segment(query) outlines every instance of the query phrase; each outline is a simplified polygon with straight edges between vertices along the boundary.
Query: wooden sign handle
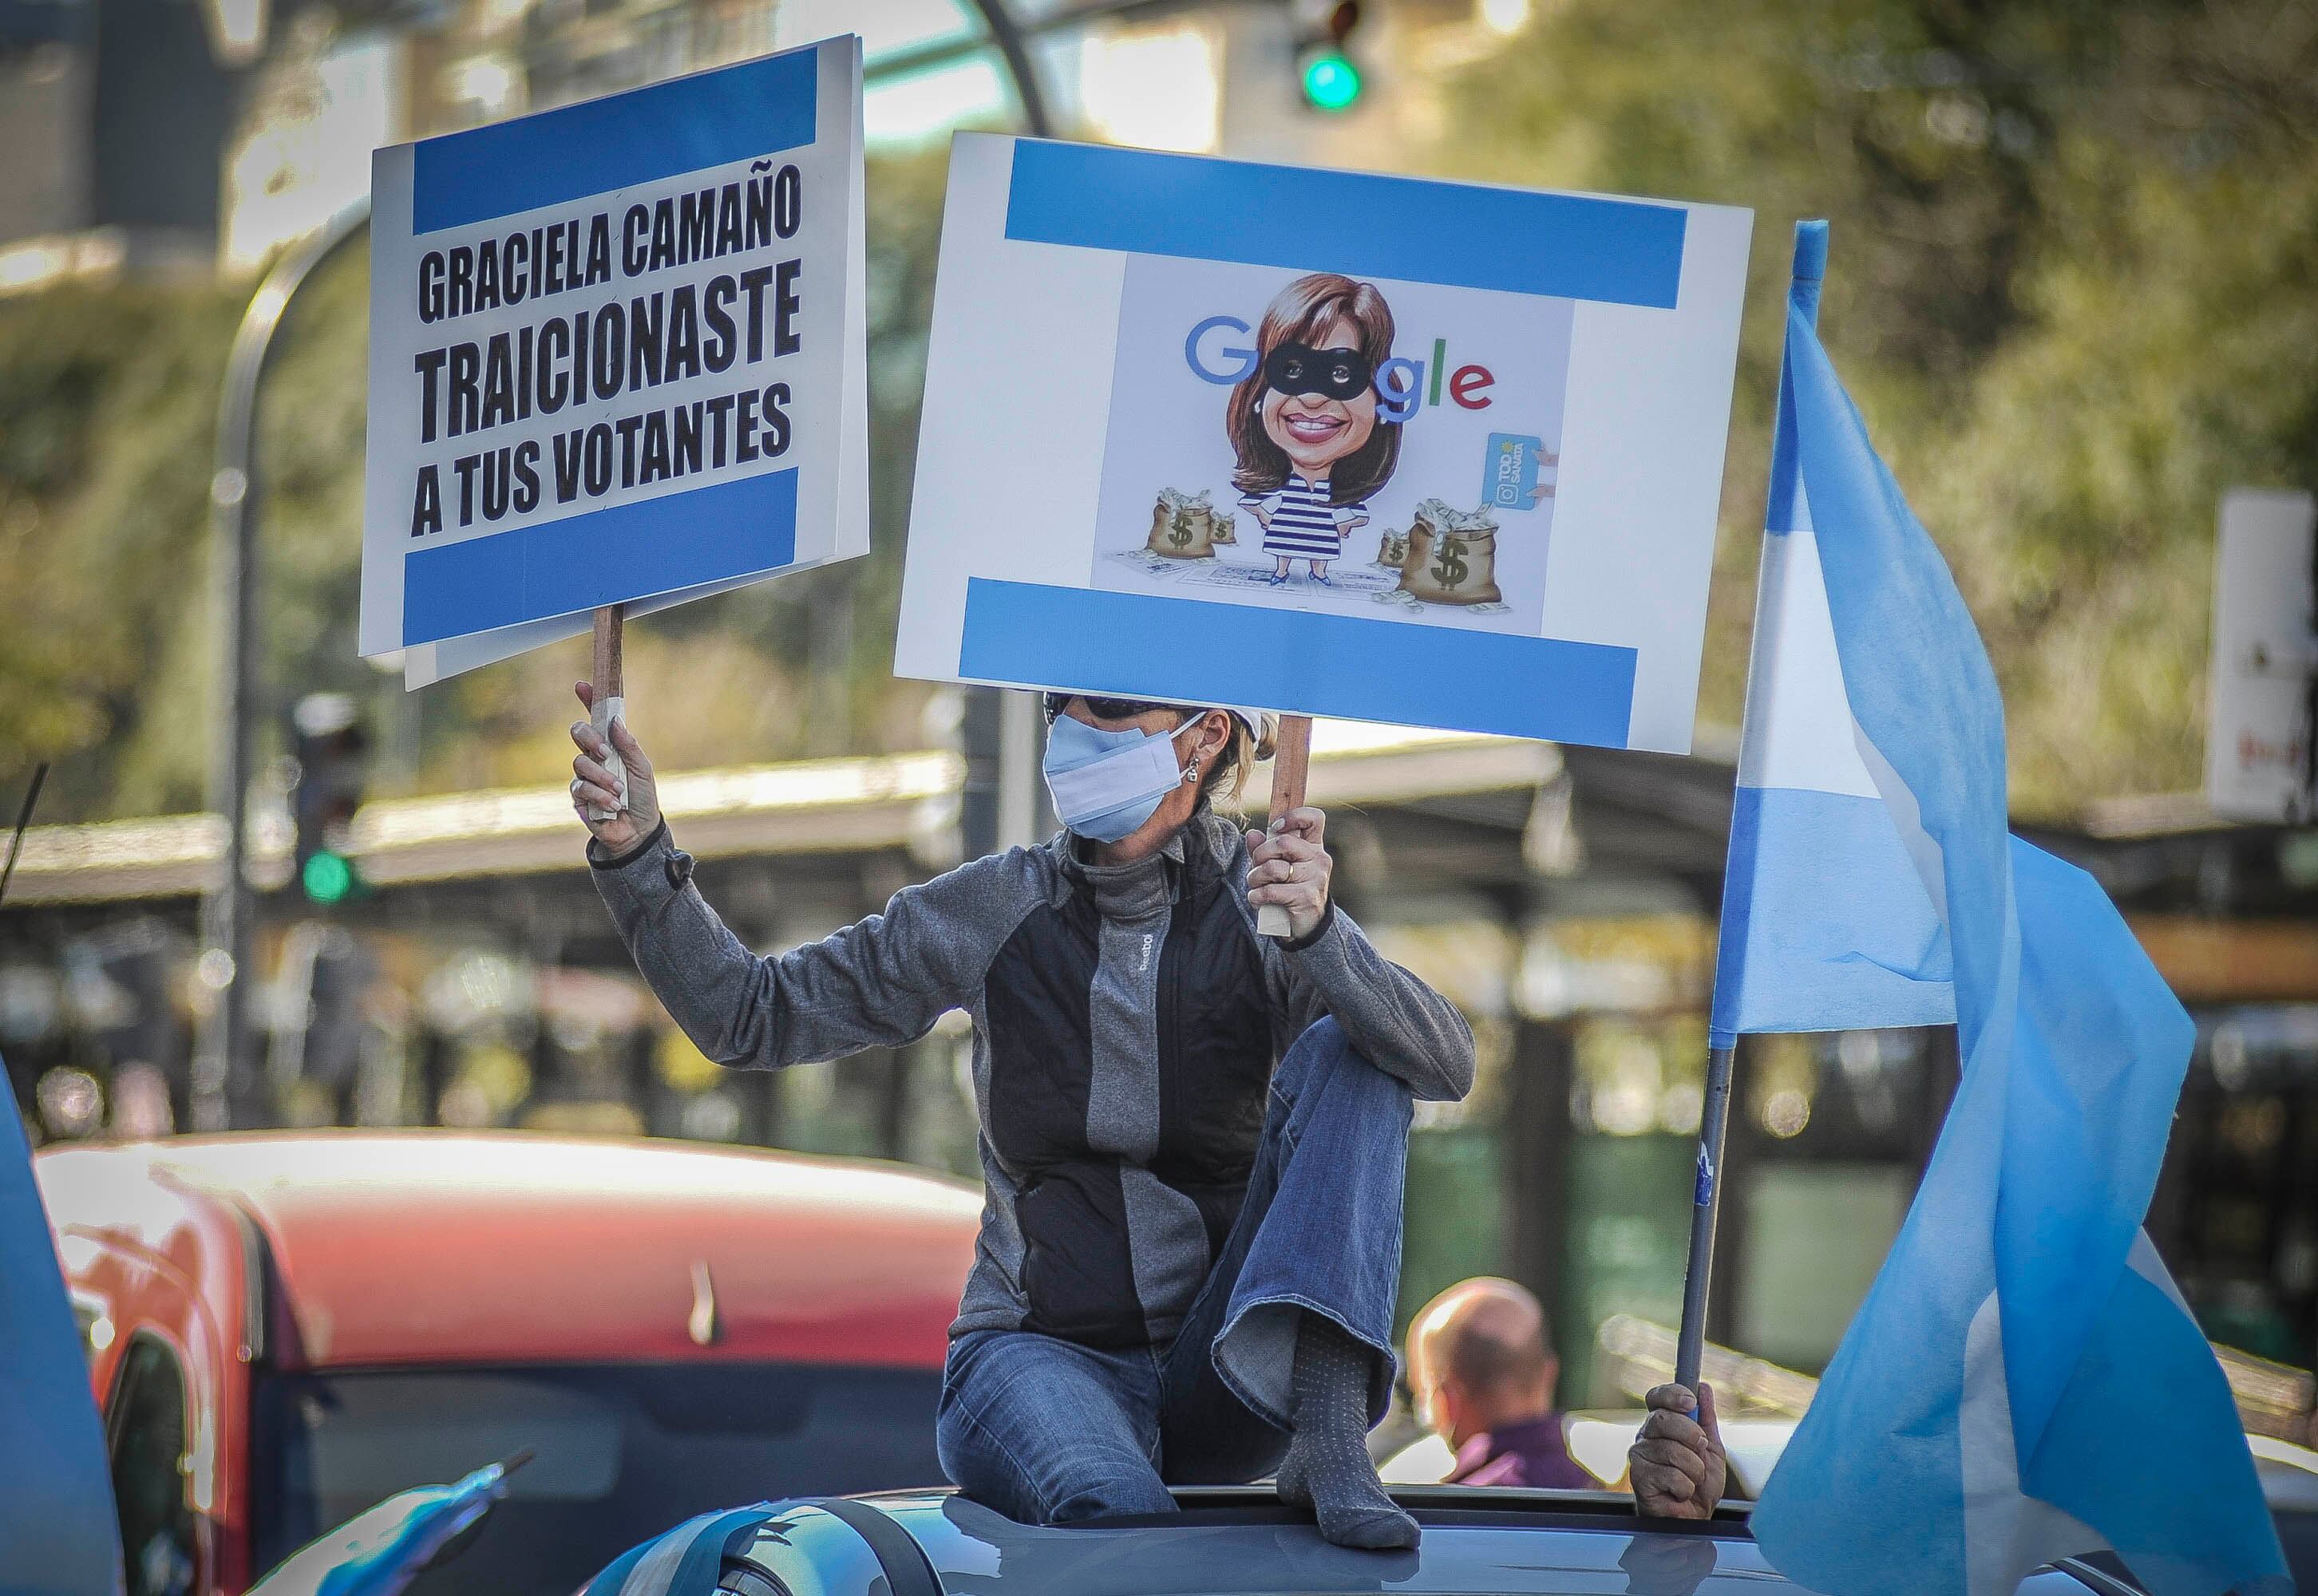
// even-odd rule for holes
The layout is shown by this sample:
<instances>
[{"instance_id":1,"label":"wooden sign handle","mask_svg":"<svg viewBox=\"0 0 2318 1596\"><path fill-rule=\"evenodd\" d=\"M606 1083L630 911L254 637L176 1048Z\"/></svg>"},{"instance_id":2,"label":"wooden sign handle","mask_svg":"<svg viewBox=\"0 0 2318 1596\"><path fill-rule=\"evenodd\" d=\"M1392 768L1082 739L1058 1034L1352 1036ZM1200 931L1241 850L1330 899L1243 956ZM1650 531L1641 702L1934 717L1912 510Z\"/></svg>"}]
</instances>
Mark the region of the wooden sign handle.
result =
<instances>
[{"instance_id":1,"label":"wooden sign handle","mask_svg":"<svg viewBox=\"0 0 2318 1596\"><path fill-rule=\"evenodd\" d=\"M1268 820L1275 826L1291 811L1304 805L1308 770L1311 723L1309 716L1284 715L1280 720L1276 739ZM1258 906L1257 928L1262 935L1285 940L1291 936L1289 913L1283 905L1267 903Z\"/></svg>"},{"instance_id":2,"label":"wooden sign handle","mask_svg":"<svg viewBox=\"0 0 2318 1596\"><path fill-rule=\"evenodd\" d=\"M609 747L611 722L624 715L623 656L624 605L600 606L594 613L591 724ZM606 762L616 780L621 810L626 807L627 788L626 773L615 749L608 751ZM595 811L590 817L598 820L612 819L615 812Z\"/></svg>"}]
</instances>

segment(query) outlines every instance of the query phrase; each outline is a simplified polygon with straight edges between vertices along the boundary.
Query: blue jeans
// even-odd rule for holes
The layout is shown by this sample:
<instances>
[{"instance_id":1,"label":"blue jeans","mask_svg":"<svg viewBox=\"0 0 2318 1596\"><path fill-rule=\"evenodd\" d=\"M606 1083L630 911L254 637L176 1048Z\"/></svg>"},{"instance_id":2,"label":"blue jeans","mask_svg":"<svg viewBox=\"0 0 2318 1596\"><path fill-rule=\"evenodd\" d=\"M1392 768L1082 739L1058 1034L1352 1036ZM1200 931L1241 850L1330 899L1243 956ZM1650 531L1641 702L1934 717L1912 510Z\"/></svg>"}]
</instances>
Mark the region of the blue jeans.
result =
<instances>
[{"instance_id":1,"label":"blue jeans","mask_svg":"<svg viewBox=\"0 0 2318 1596\"><path fill-rule=\"evenodd\" d=\"M943 1469L966 1493L1022 1522L1052 1523L1092 1517L1174 1511L1167 1484L1243 1484L1275 1471L1288 1446L1294 1342L1300 1312L1325 1314L1379 1353L1369 1402L1371 1425L1383 1416L1394 1375L1390 1337L1402 1251L1402 1203L1411 1098L1407 1088L1354 1052L1334 1019L1322 1018L1298 1038L1274 1072L1267 1116L1242 1209L1174 1340L1161 1346L1099 1349L1031 1331L972 1331L950 1345L936 1433Z\"/></svg>"}]
</instances>

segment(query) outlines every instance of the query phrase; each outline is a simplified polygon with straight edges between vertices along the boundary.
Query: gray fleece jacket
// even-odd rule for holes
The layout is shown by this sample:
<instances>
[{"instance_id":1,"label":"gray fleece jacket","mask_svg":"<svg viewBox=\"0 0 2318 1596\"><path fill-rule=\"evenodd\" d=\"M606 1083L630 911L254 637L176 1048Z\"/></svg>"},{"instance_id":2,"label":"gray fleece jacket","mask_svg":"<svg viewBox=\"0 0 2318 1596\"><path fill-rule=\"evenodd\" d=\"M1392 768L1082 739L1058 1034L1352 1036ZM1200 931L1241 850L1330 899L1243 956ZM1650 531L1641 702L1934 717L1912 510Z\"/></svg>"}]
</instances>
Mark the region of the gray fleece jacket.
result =
<instances>
[{"instance_id":1,"label":"gray fleece jacket","mask_svg":"<svg viewBox=\"0 0 2318 1596\"><path fill-rule=\"evenodd\" d=\"M894 895L885 911L778 957L752 955L702 898L665 827L624 858L594 861L596 882L638 967L677 1023L707 1055L730 1067L774 1068L914 1042L953 1008L970 1014L985 1203L976 1259L953 1331L1028 1327L1098 1347L1163 1343L1172 1338L1239 1209L1262 1131L1271 1071L1288 1045L1319 1017L1334 1016L1357 1051L1425 1099L1461 1099L1474 1078L1472 1035L1458 1009L1409 973L1380 957L1352 919L1332 906L1312 936L1287 945L1257 935L1243 884L1251 864L1239 829L1204 805L1157 856L1124 866L1085 864L1067 831L1041 845L977 859Z\"/></svg>"}]
</instances>

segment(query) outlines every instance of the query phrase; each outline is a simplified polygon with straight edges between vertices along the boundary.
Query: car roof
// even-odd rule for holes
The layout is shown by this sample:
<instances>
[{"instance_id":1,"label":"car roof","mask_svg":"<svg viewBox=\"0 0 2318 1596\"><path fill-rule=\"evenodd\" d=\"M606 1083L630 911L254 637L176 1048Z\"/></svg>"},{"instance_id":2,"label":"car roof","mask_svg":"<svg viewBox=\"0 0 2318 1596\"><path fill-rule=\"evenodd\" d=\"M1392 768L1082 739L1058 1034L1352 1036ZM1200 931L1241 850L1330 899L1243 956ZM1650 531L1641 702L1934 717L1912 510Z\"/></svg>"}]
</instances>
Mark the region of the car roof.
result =
<instances>
[{"instance_id":1,"label":"car roof","mask_svg":"<svg viewBox=\"0 0 2318 1596\"><path fill-rule=\"evenodd\" d=\"M1447 1486L1393 1488L1392 1494L1421 1523L1423 1541L1415 1553L1382 1553L1337 1548L1321 1540L1309 1518L1285 1508L1269 1485L1174 1489L1181 1511L1173 1515L1048 1527L1024 1526L953 1492L895 1493L864 1498L910 1532L947 1591L1018 1596L1217 1596L1220 1593L1374 1592L1534 1593L1662 1592L1700 1596L1761 1596L1772 1591L1802 1592L1771 1566L1751 1538L1744 1508L1727 1505L1710 1522L1643 1524L1626 1493ZM775 1522L760 1534L747 1556L777 1576L794 1552L794 1523ZM2100 1577L2045 1570L2023 1582L2023 1593L2082 1596Z\"/></svg>"},{"instance_id":2,"label":"car roof","mask_svg":"<svg viewBox=\"0 0 2318 1596\"><path fill-rule=\"evenodd\" d=\"M189 1204L222 1203L256 1224L268 1292L276 1361L307 1367L722 1357L938 1367L972 1253L981 1197L965 1183L862 1161L645 1139L497 1133L382 1131L241 1134L45 1150L36 1162L45 1201L59 1234L130 1232L129 1243L167 1256L166 1232Z\"/></svg>"},{"instance_id":3,"label":"car roof","mask_svg":"<svg viewBox=\"0 0 2318 1596\"><path fill-rule=\"evenodd\" d=\"M1176 1493L1184 1511L1174 1518L1113 1520L1071 1527L1026 1528L957 1494L876 1499L925 1549L947 1589L961 1589L980 1574L1003 1571L1005 1589L1078 1596L1166 1596L1170 1593L1376 1591L1381 1583L1421 1591L1518 1592L1595 1589L1651 1571L1709 1575L1696 1589L1709 1596L1781 1583L1736 1517L1647 1538L1636 1561L1622 1565L1636 1528L1631 1496L1600 1493L1470 1490L1450 1487L1397 1488L1393 1496L1419 1517L1424 1537L1415 1554L1382 1554L1338 1548L1322 1541L1307 1518L1285 1509L1272 1490L1259 1488L1186 1489Z\"/></svg>"}]
</instances>

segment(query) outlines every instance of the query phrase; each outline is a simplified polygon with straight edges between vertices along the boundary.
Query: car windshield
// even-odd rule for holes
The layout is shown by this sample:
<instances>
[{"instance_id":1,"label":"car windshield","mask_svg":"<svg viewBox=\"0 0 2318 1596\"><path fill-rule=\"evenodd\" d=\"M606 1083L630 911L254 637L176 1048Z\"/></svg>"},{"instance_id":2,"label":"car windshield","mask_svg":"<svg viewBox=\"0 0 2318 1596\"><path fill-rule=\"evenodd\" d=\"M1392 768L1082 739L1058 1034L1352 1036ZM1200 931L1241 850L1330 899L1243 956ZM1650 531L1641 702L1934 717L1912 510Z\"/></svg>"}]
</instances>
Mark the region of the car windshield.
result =
<instances>
[{"instance_id":1,"label":"car windshield","mask_svg":"<svg viewBox=\"0 0 2318 1596\"><path fill-rule=\"evenodd\" d=\"M255 1566L266 1570L303 1544L388 1496L414 1486L452 1482L473 1468L529 1448L535 1458L510 1479L510 1494L456 1559L418 1578L409 1596L487 1592L496 1596L567 1596L620 1551L700 1511L792 1494L832 1494L939 1483L933 1428L938 1372L755 1363L476 1367L264 1376L256 1386Z\"/></svg>"}]
</instances>

